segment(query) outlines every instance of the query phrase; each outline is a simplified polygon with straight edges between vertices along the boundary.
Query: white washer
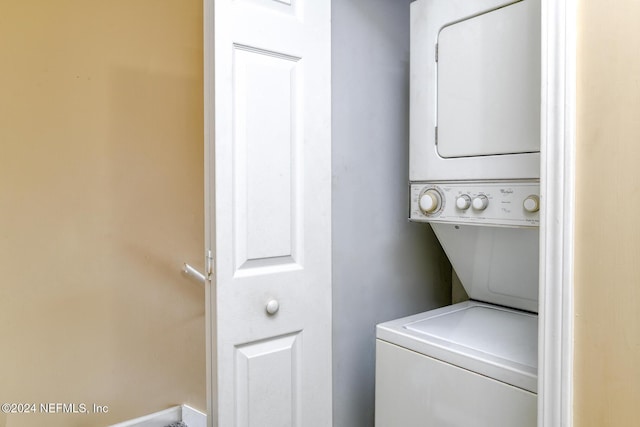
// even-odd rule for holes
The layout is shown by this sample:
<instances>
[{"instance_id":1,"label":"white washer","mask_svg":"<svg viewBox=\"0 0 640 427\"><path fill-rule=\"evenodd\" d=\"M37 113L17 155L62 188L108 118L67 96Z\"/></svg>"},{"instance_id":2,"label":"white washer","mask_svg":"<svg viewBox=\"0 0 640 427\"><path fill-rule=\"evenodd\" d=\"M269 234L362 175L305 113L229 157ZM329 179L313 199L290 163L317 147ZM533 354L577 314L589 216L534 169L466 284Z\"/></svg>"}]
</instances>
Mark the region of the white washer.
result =
<instances>
[{"instance_id":1,"label":"white washer","mask_svg":"<svg viewBox=\"0 0 640 427\"><path fill-rule=\"evenodd\" d=\"M470 297L470 301L377 325L376 362L376 427L404 426L469 427L527 427L536 425L537 403L537 349L539 184L535 181L435 182L411 185L411 216L412 220L429 222Z\"/></svg>"},{"instance_id":2,"label":"white washer","mask_svg":"<svg viewBox=\"0 0 640 427\"><path fill-rule=\"evenodd\" d=\"M440 427L535 427L537 418L536 390L537 376L537 316L526 312L470 301L378 325L376 347L376 427L400 426L405 427L429 426Z\"/></svg>"}]
</instances>

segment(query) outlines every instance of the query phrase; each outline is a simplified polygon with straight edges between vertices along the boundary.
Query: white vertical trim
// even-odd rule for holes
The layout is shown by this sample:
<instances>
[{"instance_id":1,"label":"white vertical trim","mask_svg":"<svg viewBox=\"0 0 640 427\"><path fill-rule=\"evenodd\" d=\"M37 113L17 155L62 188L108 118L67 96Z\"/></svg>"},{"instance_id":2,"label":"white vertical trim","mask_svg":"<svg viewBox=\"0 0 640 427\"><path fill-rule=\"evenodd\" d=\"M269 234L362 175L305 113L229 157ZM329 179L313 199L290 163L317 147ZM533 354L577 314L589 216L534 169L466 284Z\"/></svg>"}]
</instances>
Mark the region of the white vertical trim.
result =
<instances>
[{"instance_id":1,"label":"white vertical trim","mask_svg":"<svg viewBox=\"0 0 640 427\"><path fill-rule=\"evenodd\" d=\"M213 223L215 196L214 167L215 163L214 142L214 134L215 126L214 122L215 102L214 74L215 70L214 7L214 0L203 0L203 38L204 62L203 66L204 94L204 163L205 233L205 265L209 265L213 262L210 258L215 255L210 252L214 247L215 239ZM207 427L217 427L217 344L215 290L213 283L213 274L206 274L205 291L206 376L207 416Z\"/></svg>"},{"instance_id":2,"label":"white vertical trim","mask_svg":"<svg viewBox=\"0 0 640 427\"><path fill-rule=\"evenodd\" d=\"M538 427L570 427L573 423L573 286L575 159L576 61L576 5L578 0L542 0L542 103L541 120L542 132L541 155L541 191L543 199L541 220L540 289L539 386Z\"/></svg>"}]
</instances>

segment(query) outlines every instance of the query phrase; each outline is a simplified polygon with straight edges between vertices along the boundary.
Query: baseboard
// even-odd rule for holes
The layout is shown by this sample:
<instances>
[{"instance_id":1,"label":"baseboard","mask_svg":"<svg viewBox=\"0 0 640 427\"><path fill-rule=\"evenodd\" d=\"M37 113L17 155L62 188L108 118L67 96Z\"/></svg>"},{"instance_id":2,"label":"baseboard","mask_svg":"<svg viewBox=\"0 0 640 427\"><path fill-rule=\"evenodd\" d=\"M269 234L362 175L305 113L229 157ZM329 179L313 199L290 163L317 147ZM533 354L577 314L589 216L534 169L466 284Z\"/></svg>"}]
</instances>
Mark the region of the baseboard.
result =
<instances>
[{"instance_id":1,"label":"baseboard","mask_svg":"<svg viewBox=\"0 0 640 427\"><path fill-rule=\"evenodd\" d=\"M190 427L207 427L207 418L206 414L195 409L187 405L181 405L182 413L182 421L186 423Z\"/></svg>"},{"instance_id":2,"label":"baseboard","mask_svg":"<svg viewBox=\"0 0 640 427\"><path fill-rule=\"evenodd\" d=\"M175 422L182 421L189 427L206 427L206 414L203 413L187 405L177 406L161 411L130 420L110 426L111 427L164 427Z\"/></svg>"}]
</instances>

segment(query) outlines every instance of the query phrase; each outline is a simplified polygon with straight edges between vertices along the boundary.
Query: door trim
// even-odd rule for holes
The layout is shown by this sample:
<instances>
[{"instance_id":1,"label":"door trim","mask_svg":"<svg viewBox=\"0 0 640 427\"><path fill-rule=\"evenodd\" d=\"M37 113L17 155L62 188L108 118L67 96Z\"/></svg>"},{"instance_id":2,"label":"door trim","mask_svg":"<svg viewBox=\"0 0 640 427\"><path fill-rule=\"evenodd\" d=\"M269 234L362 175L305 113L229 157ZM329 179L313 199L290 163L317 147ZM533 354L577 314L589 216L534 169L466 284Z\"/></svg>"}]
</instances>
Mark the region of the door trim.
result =
<instances>
[{"instance_id":1,"label":"door trim","mask_svg":"<svg viewBox=\"0 0 640 427\"><path fill-rule=\"evenodd\" d=\"M570 427L573 423L573 332L574 309L573 296L575 196L576 86L576 62L577 0L542 0L542 87L541 120L541 192L543 199L541 216L539 346L538 427Z\"/></svg>"},{"instance_id":2,"label":"door trim","mask_svg":"<svg viewBox=\"0 0 640 427\"><path fill-rule=\"evenodd\" d=\"M206 259L215 242L214 229L208 218L212 218L215 200L215 191L213 179L214 174L215 156L214 144L215 138L214 131L215 95L215 53L214 24L215 20L214 9L214 0L203 0L203 54L204 58L203 65L204 142L204 172L205 246L202 250ZM217 373L216 322L216 313L212 312L216 306L215 301L215 292L213 288L212 275L205 274L206 279L205 286L205 313L206 359L206 383L207 427L217 427Z\"/></svg>"}]
</instances>

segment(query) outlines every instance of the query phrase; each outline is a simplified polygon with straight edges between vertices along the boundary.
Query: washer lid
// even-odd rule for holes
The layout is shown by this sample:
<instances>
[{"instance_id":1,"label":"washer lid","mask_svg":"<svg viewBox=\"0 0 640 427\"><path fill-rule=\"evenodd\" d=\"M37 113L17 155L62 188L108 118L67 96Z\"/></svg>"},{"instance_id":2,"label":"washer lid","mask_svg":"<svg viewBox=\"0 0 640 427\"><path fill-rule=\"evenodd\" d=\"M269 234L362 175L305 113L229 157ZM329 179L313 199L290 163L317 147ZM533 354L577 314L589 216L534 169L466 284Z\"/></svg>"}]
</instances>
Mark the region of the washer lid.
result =
<instances>
[{"instance_id":1,"label":"washer lid","mask_svg":"<svg viewBox=\"0 0 640 427\"><path fill-rule=\"evenodd\" d=\"M481 305L472 305L467 308L440 315L425 318L405 325L405 328L457 346L463 346L499 358L511 361L537 369L537 317L500 308L495 306Z\"/></svg>"},{"instance_id":2,"label":"washer lid","mask_svg":"<svg viewBox=\"0 0 640 427\"><path fill-rule=\"evenodd\" d=\"M471 301L457 304L399 319L394 320L377 325L376 334L377 338L399 346L517 387L537 393L537 315L507 308Z\"/></svg>"}]
</instances>

